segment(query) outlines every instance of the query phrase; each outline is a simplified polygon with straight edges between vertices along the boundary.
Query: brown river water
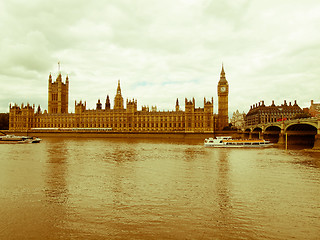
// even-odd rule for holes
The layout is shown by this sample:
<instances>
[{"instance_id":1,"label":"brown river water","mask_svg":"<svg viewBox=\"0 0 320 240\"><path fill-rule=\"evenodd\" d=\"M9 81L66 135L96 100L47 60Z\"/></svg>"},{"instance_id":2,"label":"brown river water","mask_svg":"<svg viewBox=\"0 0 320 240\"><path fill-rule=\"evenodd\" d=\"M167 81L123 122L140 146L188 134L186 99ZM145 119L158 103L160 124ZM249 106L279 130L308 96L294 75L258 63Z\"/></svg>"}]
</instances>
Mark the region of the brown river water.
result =
<instances>
[{"instance_id":1,"label":"brown river water","mask_svg":"<svg viewBox=\"0 0 320 240\"><path fill-rule=\"evenodd\" d=\"M305 152L301 149L292 149L286 150L274 147L263 149L205 148L201 140L111 139L44 138L40 144L0 144L0 239L320 239L320 153Z\"/></svg>"}]
</instances>

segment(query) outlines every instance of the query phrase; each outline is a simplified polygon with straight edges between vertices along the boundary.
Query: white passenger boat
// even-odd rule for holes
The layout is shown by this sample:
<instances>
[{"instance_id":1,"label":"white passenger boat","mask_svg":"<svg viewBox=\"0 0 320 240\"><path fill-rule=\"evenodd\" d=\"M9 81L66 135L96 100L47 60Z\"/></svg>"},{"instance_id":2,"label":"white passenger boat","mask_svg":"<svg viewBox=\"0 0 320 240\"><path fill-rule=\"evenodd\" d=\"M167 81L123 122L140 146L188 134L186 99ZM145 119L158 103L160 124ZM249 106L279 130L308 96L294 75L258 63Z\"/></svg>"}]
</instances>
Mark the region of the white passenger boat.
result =
<instances>
[{"instance_id":1,"label":"white passenger boat","mask_svg":"<svg viewBox=\"0 0 320 240\"><path fill-rule=\"evenodd\" d=\"M40 138L28 136L20 136L10 135L6 135L4 136L0 136L0 143L38 143L42 140Z\"/></svg>"},{"instance_id":2,"label":"white passenger boat","mask_svg":"<svg viewBox=\"0 0 320 240\"><path fill-rule=\"evenodd\" d=\"M270 142L262 139L233 139L229 136L221 136L223 137L209 138L205 139L204 142L204 146L209 147L266 147L272 145Z\"/></svg>"}]
</instances>

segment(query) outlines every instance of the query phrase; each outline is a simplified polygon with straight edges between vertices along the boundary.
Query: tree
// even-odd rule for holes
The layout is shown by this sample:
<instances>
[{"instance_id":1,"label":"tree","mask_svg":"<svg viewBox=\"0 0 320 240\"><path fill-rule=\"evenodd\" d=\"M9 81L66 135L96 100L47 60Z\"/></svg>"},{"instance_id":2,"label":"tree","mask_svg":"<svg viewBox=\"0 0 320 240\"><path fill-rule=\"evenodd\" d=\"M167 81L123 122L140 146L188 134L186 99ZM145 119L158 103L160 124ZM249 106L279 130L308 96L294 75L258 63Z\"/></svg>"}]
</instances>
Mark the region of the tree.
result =
<instances>
[{"instance_id":1,"label":"tree","mask_svg":"<svg viewBox=\"0 0 320 240\"><path fill-rule=\"evenodd\" d=\"M233 123L229 123L229 125L224 127L223 130L224 131L238 130L237 129L236 127L231 124Z\"/></svg>"},{"instance_id":2,"label":"tree","mask_svg":"<svg viewBox=\"0 0 320 240\"><path fill-rule=\"evenodd\" d=\"M8 130L9 128L9 113L0 113L0 130Z\"/></svg>"},{"instance_id":3,"label":"tree","mask_svg":"<svg viewBox=\"0 0 320 240\"><path fill-rule=\"evenodd\" d=\"M296 114L292 119L309 118L313 116L310 115L310 113L298 113L300 114Z\"/></svg>"}]
</instances>

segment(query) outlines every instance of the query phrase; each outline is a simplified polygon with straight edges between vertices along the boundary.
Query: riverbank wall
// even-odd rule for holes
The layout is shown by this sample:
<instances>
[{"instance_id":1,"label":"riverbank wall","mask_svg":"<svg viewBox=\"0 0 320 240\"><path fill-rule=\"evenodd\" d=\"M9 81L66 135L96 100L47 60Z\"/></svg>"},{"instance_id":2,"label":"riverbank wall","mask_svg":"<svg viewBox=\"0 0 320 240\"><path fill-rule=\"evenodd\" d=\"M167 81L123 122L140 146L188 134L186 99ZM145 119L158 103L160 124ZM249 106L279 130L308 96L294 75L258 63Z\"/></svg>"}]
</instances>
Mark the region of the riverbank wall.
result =
<instances>
[{"instance_id":1,"label":"riverbank wall","mask_svg":"<svg viewBox=\"0 0 320 240\"><path fill-rule=\"evenodd\" d=\"M167 133L159 132L155 133L149 132L145 133L121 132L98 132L100 131L94 132L95 131L89 132L83 132L79 131L75 132L71 131L1 131L7 134L11 134L25 136L48 137L59 137L82 138L149 138L172 139L204 139L209 137L224 136L231 136L234 138L241 138L241 133L234 131L221 131L214 133Z\"/></svg>"}]
</instances>

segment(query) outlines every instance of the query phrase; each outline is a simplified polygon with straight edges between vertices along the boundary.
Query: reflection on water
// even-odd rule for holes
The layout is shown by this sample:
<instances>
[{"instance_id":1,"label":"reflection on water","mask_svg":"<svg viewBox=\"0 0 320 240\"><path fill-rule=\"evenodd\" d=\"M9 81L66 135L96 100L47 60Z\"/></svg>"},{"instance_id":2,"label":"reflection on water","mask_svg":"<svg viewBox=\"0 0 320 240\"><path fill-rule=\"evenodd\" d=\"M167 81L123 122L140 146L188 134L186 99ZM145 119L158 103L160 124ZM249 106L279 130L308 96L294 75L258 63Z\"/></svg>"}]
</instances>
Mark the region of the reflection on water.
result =
<instances>
[{"instance_id":1,"label":"reflection on water","mask_svg":"<svg viewBox=\"0 0 320 240\"><path fill-rule=\"evenodd\" d=\"M67 162L68 150L65 145L65 141L62 140L55 142L55 144L46 145L47 149L46 148L47 154L47 168L45 176L46 178L46 186L45 193L47 201L57 203L66 203L68 198L68 192L66 178L67 177L68 163Z\"/></svg>"},{"instance_id":2,"label":"reflection on water","mask_svg":"<svg viewBox=\"0 0 320 240\"><path fill-rule=\"evenodd\" d=\"M319 197L320 181L319 154L292 149L288 151L276 148L262 149L220 149L203 147L202 141L127 139L70 139L46 138L40 144L20 145L0 145L0 239L291 239L317 239L320 231L320 214Z\"/></svg>"},{"instance_id":3,"label":"reflection on water","mask_svg":"<svg viewBox=\"0 0 320 240\"><path fill-rule=\"evenodd\" d=\"M228 212L231 207L230 204L230 199L229 192L231 187L229 183L229 176L230 172L229 165L229 160L228 156L227 151L221 151L219 152L218 153L218 171L217 184L218 198L218 202L221 213L221 217L223 217L228 216Z\"/></svg>"}]
</instances>

